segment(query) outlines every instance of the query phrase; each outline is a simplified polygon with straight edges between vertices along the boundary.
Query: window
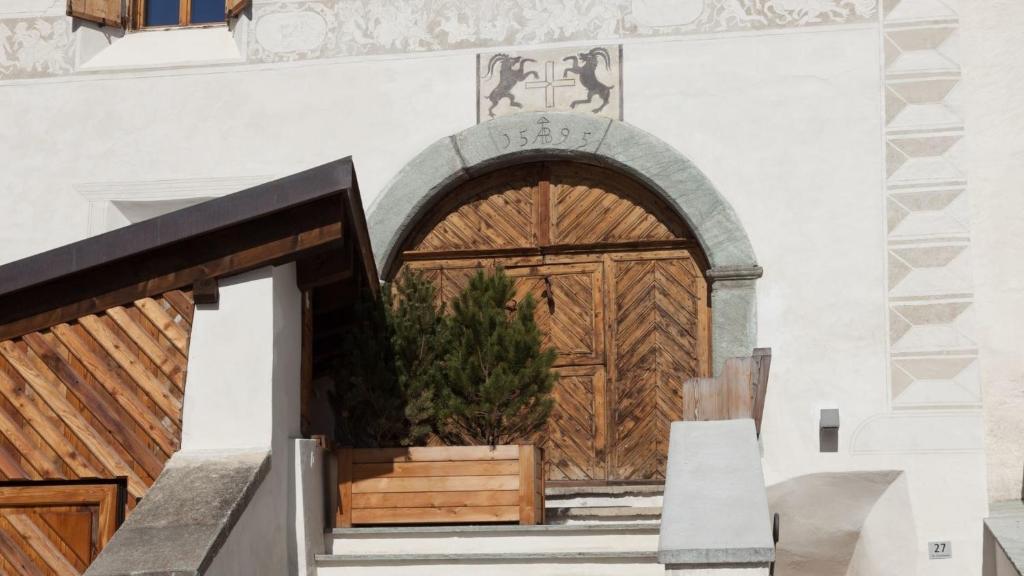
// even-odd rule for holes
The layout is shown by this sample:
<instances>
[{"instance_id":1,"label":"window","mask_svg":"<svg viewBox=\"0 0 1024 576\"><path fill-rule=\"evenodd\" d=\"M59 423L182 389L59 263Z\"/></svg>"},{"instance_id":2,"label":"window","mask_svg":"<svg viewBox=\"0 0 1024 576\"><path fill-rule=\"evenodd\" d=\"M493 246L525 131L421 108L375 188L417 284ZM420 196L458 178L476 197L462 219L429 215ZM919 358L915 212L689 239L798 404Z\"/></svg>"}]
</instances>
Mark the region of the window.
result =
<instances>
[{"instance_id":1,"label":"window","mask_svg":"<svg viewBox=\"0 0 1024 576\"><path fill-rule=\"evenodd\" d=\"M147 27L176 26L183 26L224 22L226 8L224 0L138 0L142 17L142 26Z\"/></svg>"},{"instance_id":2,"label":"window","mask_svg":"<svg viewBox=\"0 0 1024 576\"><path fill-rule=\"evenodd\" d=\"M238 16L248 7L251 0L67 0L67 14L73 17L97 23L104 26L126 29L136 29L150 27L169 27L211 24L223 22Z\"/></svg>"}]
</instances>

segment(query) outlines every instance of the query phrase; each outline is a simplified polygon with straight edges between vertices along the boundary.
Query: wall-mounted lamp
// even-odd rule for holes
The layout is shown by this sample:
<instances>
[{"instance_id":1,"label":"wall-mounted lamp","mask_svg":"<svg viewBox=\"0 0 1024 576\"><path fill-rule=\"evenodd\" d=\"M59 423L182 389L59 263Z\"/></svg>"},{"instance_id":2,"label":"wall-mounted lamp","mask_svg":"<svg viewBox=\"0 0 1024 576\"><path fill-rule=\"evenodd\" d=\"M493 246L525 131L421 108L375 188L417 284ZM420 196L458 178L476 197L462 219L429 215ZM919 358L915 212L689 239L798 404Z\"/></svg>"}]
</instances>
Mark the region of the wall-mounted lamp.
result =
<instances>
[{"instance_id":1,"label":"wall-mounted lamp","mask_svg":"<svg viewBox=\"0 0 1024 576\"><path fill-rule=\"evenodd\" d=\"M821 409L820 413L819 428L819 449L821 453L829 452L833 453L838 452L838 433L840 422L839 413L839 409Z\"/></svg>"}]
</instances>

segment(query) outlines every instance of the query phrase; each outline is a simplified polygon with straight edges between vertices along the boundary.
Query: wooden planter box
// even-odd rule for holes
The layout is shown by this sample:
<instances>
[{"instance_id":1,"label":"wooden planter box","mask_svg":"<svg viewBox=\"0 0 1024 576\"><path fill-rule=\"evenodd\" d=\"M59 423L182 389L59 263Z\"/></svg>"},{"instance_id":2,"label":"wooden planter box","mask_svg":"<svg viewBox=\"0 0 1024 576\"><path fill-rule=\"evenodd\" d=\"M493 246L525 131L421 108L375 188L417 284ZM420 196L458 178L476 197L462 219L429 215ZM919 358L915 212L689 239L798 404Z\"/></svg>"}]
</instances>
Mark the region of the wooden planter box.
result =
<instances>
[{"instance_id":1,"label":"wooden planter box","mask_svg":"<svg viewBox=\"0 0 1024 576\"><path fill-rule=\"evenodd\" d=\"M360 525L517 522L521 524L543 523L544 499L544 480L541 450L533 445L502 445L504 446L431 447L368 449L341 448L337 452L339 487L339 507L335 523L340 527Z\"/></svg>"}]
</instances>

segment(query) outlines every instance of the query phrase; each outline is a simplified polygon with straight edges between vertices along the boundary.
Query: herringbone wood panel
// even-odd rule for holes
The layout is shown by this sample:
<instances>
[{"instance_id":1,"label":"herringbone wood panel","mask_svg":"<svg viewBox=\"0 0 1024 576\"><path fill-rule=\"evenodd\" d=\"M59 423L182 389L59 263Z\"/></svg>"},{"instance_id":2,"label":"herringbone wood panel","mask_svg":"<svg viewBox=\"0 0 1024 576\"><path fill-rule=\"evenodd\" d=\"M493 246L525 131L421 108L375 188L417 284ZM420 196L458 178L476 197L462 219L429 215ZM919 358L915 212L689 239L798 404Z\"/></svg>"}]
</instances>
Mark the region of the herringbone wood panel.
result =
<instances>
[{"instance_id":1,"label":"herringbone wood panel","mask_svg":"<svg viewBox=\"0 0 1024 576\"><path fill-rule=\"evenodd\" d=\"M529 245L534 239L533 215L536 183L533 178L526 178L527 174L516 174L509 179L489 177L467 199L460 198L462 203L449 212L438 215L436 223L414 241L414 250L431 251L464 250L486 248L508 248Z\"/></svg>"},{"instance_id":2,"label":"herringbone wood panel","mask_svg":"<svg viewBox=\"0 0 1024 576\"><path fill-rule=\"evenodd\" d=\"M602 278L602 268L600 264L583 264L579 265L557 265L523 268L509 267L506 272L516 280L516 301L522 301L529 293L536 304L534 317L538 327L544 336L543 345L555 349L558 353L557 366L574 366L600 363L604 362L604 345L603 308L601 304Z\"/></svg>"},{"instance_id":3,"label":"herringbone wood panel","mask_svg":"<svg viewBox=\"0 0 1024 576\"><path fill-rule=\"evenodd\" d=\"M685 237L685 231L679 220L664 217L665 209L650 200L650 195L639 184L603 169L573 165L555 165L551 171L551 236L553 244L586 244L649 240L667 240ZM644 198L648 199L646 205L642 204Z\"/></svg>"},{"instance_id":4,"label":"herringbone wood panel","mask_svg":"<svg viewBox=\"0 0 1024 576\"><path fill-rule=\"evenodd\" d=\"M622 260L614 262L614 327L616 354L613 368L615 373L615 393L613 427L615 438L612 452L611 473L613 479L660 479L664 477L670 423L683 417L683 381L701 375L698 345L698 317L701 298L700 273L688 258L650 260Z\"/></svg>"},{"instance_id":5,"label":"herringbone wood panel","mask_svg":"<svg viewBox=\"0 0 1024 576\"><path fill-rule=\"evenodd\" d=\"M553 392L555 404L546 429L537 442L544 450L546 465L546 478L553 481L568 480L600 480L606 477L604 452L607 429L605 414L605 376L604 365L582 367L568 367L559 369L559 379Z\"/></svg>"},{"instance_id":6,"label":"herringbone wood panel","mask_svg":"<svg viewBox=\"0 0 1024 576\"><path fill-rule=\"evenodd\" d=\"M0 480L37 480L127 477L131 503L144 495L180 442L182 407L193 306L190 294L174 291L155 298L148 298L0 343Z\"/></svg>"}]
</instances>

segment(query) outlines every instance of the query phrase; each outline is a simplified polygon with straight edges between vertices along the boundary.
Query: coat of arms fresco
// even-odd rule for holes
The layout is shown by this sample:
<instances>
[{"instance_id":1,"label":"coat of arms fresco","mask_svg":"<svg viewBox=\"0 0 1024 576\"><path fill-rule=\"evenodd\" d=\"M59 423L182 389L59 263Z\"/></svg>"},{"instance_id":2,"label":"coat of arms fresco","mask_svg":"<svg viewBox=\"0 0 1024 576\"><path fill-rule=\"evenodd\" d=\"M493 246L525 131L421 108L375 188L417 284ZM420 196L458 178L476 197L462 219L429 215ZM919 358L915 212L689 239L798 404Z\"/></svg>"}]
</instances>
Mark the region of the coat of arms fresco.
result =
<instances>
[{"instance_id":1,"label":"coat of arms fresco","mask_svg":"<svg viewBox=\"0 0 1024 576\"><path fill-rule=\"evenodd\" d=\"M578 46L541 50L487 53L477 54L477 101L479 122L518 112L568 111L593 114L622 120L622 46Z\"/></svg>"}]
</instances>

